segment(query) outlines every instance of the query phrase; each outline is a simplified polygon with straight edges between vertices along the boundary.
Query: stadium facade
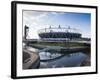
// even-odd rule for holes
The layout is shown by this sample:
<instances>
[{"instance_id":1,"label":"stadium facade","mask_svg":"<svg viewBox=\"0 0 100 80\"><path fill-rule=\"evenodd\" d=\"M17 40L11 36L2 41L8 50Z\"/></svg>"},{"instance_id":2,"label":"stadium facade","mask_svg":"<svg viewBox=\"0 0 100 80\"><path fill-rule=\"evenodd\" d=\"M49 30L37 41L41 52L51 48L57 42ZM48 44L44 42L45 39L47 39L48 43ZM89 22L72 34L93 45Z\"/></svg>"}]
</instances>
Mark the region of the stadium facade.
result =
<instances>
[{"instance_id":1,"label":"stadium facade","mask_svg":"<svg viewBox=\"0 0 100 80\"><path fill-rule=\"evenodd\" d=\"M64 41L70 39L77 39L81 38L82 34L79 32L80 31L74 28L66 27L68 28L62 27L61 28L59 24L59 27L56 27L52 28L51 26L48 28L40 29L38 32L38 34L41 40L45 40L56 41Z\"/></svg>"}]
</instances>

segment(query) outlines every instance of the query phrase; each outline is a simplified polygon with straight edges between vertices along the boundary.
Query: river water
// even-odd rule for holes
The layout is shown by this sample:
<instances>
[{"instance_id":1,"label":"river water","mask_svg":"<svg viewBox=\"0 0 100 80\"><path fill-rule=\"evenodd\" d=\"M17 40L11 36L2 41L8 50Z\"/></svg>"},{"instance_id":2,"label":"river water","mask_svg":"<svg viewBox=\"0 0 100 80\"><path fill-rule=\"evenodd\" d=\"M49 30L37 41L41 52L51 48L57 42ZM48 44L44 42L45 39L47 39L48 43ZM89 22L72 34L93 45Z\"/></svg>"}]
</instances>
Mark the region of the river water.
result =
<instances>
[{"instance_id":1,"label":"river water","mask_svg":"<svg viewBox=\"0 0 100 80\"><path fill-rule=\"evenodd\" d=\"M86 63L87 64L87 61L86 60L90 61L90 56L89 58L90 54L91 53L86 52L82 52L78 51L80 52L69 53L67 52L61 53L54 51L52 51L52 50L48 52L48 51L39 52L39 50L39 49L34 48L32 47L28 47L28 49L32 51L38 52L40 53L38 53L40 57L40 67L38 68L52 68L67 67L77 67L83 65L83 62L84 64ZM89 66L91 64L89 63L88 63ZM84 67L85 66L87 65L84 65Z\"/></svg>"}]
</instances>

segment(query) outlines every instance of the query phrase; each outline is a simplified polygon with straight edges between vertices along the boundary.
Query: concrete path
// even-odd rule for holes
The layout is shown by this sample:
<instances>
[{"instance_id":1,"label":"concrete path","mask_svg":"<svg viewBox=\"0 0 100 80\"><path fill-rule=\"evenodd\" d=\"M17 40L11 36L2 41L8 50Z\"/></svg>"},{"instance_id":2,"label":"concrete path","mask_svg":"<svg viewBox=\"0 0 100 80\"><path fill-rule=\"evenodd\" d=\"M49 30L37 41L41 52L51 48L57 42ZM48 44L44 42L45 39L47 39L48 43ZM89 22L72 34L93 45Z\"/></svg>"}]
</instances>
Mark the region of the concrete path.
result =
<instances>
[{"instance_id":1,"label":"concrete path","mask_svg":"<svg viewBox=\"0 0 100 80\"><path fill-rule=\"evenodd\" d=\"M33 66L31 65L37 62L38 59L39 61L39 55L37 53L27 50L23 49L25 50L22 51L30 55L30 58L26 59L23 64L23 69L29 69L31 67L29 66ZM33 67L36 66L35 64ZM37 64L37 66L38 66L38 65Z\"/></svg>"}]
</instances>

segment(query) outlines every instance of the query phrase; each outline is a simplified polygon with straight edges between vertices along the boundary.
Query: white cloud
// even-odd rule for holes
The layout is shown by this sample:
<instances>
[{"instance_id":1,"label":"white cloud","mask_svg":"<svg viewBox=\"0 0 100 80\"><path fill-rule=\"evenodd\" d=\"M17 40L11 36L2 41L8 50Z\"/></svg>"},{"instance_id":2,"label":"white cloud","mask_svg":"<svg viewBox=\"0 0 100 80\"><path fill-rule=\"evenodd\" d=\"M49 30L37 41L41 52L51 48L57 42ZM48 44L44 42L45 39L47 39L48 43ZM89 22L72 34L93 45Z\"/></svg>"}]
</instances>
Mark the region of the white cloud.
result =
<instances>
[{"instance_id":1,"label":"white cloud","mask_svg":"<svg viewBox=\"0 0 100 80\"><path fill-rule=\"evenodd\" d=\"M26 25L30 28L29 33L29 37L32 38L38 38L38 33L37 35L38 30L42 27L42 29L44 25L41 25L42 21L45 17L47 17L48 12L44 12L32 11L23 11L23 27ZM24 28L23 31L24 33ZM34 31L34 32L33 33L33 31Z\"/></svg>"},{"instance_id":2,"label":"white cloud","mask_svg":"<svg viewBox=\"0 0 100 80\"><path fill-rule=\"evenodd\" d=\"M41 22L44 17L46 17L47 13L45 12L38 12L34 11L36 12L32 11L23 11L23 23L25 24L29 24L30 26L34 23L38 23Z\"/></svg>"},{"instance_id":3,"label":"white cloud","mask_svg":"<svg viewBox=\"0 0 100 80\"><path fill-rule=\"evenodd\" d=\"M61 14L65 14L65 12L51 12L51 14L56 15L58 15L58 13Z\"/></svg>"}]
</instances>

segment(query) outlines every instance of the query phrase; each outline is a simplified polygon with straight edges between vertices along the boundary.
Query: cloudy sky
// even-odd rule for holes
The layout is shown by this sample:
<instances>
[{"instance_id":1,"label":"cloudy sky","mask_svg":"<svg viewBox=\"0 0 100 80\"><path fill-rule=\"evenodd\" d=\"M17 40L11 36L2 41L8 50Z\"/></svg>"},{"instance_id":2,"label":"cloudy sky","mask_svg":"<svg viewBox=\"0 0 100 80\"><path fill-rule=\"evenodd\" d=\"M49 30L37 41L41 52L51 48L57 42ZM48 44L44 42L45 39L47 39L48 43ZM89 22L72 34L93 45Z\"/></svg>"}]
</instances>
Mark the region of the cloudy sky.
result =
<instances>
[{"instance_id":1,"label":"cloudy sky","mask_svg":"<svg viewBox=\"0 0 100 80\"><path fill-rule=\"evenodd\" d=\"M87 13L79 13L63 12L52 12L36 11L23 11L23 33L24 31L24 27L26 24L29 28L29 32L28 36L29 34L28 38L39 38L38 33L39 29L48 28L51 26L52 27L59 27L57 26L61 25L61 27L66 27L70 26L71 28L75 28L79 30L82 34L82 37L90 37L91 35L90 36L91 28L91 22L90 24L91 20L90 22L91 18L91 14Z\"/></svg>"}]
</instances>

